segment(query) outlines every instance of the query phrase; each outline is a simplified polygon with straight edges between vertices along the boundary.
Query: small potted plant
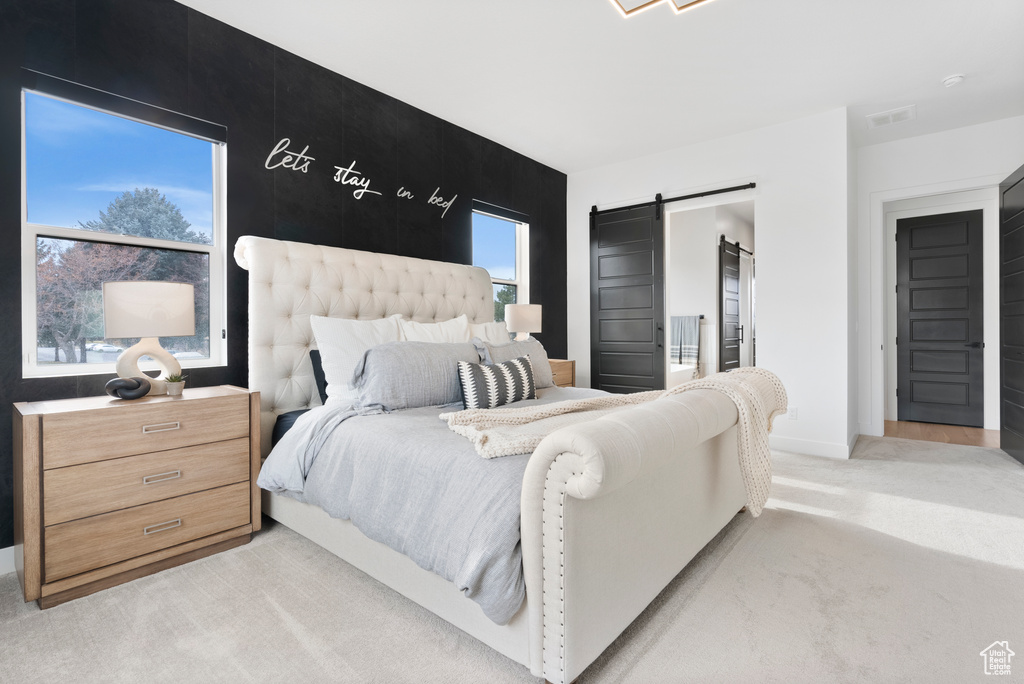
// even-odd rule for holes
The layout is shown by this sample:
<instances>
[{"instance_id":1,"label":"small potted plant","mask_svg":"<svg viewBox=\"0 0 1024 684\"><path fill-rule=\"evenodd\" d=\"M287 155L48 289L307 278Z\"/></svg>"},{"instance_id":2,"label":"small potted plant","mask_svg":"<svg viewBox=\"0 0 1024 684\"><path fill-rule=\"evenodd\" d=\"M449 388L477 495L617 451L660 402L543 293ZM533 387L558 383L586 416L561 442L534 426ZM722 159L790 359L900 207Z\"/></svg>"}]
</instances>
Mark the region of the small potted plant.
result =
<instances>
[{"instance_id":1,"label":"small potted plant","mask_svg":"<svg viewBox=\"0 0 1024 684\"><path fill-rule=\"evenodd\" d=\"M186 376L179 373L178 373L167 376L165 380L166 386L166 391L168 396L181 396L185 383Z\"/></svg>"}]
</instances>

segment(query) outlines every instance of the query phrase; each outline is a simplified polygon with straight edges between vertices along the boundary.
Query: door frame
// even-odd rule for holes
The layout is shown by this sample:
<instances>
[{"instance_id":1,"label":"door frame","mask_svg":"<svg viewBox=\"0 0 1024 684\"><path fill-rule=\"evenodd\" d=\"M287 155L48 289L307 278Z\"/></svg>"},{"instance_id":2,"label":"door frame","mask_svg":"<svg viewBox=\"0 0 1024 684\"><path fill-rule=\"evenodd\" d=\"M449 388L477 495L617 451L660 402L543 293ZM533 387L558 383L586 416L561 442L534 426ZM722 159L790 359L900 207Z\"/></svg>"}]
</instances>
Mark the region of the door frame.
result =
<instances>
[{"instance_id":1,"label":"door frame","mask_svg":"<svg viewBox=\"0 0 1024 684\"><path fill-rule=\"evenodd\" d=\"M981 209L983 213L983 253L984 275L983 294L984 338L986 346L984 350L984 428L999 430L999 285L998 184L992 186L894 199L881 203L884 246L884 281L882 285L882 335L884 350L881 384L882 401L878 415L878 435L884 434L884 420L897 420L897 350L895 342L897 329L896 270L896 221L900 219Z\"/></svg>"},{"instance_id":2,"label":"door frame","mask_svg":"<svg viewBox=\"0 0 1024 684\"><path fill-rule=\"evenodd\" d=\"M740 258L740 289L741 293L740 320L743 327L744 333L741 337L740 350L740 367L756 366L756 294L755 290L756 270L756 259L755 254L741 247ZM749 351L749 360L744 357ZM746 259L747 265L743 264Z\"/></svg>"}]
</instances>

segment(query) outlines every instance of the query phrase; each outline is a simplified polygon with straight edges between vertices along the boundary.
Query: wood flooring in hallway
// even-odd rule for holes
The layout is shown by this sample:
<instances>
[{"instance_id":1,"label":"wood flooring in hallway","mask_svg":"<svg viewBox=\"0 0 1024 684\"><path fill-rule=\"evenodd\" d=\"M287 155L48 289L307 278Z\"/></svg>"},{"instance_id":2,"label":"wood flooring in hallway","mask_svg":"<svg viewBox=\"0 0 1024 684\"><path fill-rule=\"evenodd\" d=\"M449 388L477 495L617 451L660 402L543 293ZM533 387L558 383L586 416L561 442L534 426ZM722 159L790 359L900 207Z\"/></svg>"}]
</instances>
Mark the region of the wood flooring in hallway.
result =
<instances>
[{"instance_id":1,"label":"wood flooring in hallway","mask_svg":"<svg viewBox=\"0 0 1024 684\"><path fill-rule=\"evenodd\" d=\"M890 437L973 446L993 447L998 448L1000 444L1000 434L998 430L987 430L980 428L902 421L884 421L884 435Z\"/></svg>"}]
</instances>

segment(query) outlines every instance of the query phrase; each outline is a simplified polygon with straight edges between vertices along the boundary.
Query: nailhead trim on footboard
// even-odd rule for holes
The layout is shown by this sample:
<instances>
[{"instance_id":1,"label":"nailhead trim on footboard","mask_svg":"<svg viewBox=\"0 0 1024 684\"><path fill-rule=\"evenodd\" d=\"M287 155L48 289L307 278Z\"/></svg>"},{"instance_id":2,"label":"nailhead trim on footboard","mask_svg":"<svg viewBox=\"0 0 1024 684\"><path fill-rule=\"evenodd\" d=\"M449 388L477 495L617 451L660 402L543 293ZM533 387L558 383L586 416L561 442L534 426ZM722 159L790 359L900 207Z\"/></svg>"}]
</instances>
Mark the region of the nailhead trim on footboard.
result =
<instances>
[{"instance_id":1,"label":"nailhead trim on footboard","mask_svg":"<svg viewBox=\"0 0 1024 684\"><path fill-rule=\"evenodd\" d=\"M558 678L553 684L563 684L565 680L565 664L564 525L564 507L568 480L573 476L583 474L570 463L579 459L575 454L562 454L554 459L546 473L542 512L542 530L543 614L543 647L545 676L550 677L550 672L557 668ZM558 549L557 564L548 552L550 541L555 541ZM551 657L557 653L558 663L551 662Z\"/></svg>"}]
</instances>

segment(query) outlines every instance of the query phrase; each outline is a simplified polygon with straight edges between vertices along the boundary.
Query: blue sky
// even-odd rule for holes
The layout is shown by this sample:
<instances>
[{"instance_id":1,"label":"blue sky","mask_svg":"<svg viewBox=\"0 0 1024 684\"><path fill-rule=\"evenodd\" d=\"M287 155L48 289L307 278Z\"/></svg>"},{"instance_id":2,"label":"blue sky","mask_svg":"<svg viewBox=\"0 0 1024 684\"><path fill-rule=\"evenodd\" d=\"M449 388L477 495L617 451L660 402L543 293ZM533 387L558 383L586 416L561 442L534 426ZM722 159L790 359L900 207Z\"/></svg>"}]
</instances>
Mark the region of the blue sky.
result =
<instances>
[{"instance_id":1,"label":"blue sky","mask_svg":"<svg viewBox=\"0 0 1024 684\"><path fill-rule=\"evenodd\" d=\"M209 142L25 91L27 217L29 222L64 227L77 227L78 223L95 219L123 191L149 187L156 188L180 209L193 230L212 236L212 207L213 145Z\"/></svg>"},{"instance_id":2,"label":"blue sky","mask_svg":"<svg viewBox=\"0 0 1024 684\"><path fill-rule=\"evenodd\" d=\"M516 278L515 270L516 260L515 223L486 215L473 213L473 265L483 267L490 273L491 277L511 280Z\"/></svg>"}]
</instances>

